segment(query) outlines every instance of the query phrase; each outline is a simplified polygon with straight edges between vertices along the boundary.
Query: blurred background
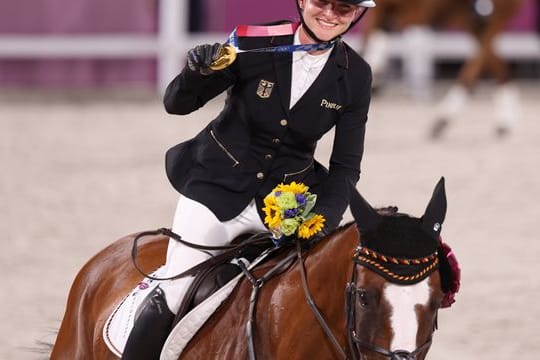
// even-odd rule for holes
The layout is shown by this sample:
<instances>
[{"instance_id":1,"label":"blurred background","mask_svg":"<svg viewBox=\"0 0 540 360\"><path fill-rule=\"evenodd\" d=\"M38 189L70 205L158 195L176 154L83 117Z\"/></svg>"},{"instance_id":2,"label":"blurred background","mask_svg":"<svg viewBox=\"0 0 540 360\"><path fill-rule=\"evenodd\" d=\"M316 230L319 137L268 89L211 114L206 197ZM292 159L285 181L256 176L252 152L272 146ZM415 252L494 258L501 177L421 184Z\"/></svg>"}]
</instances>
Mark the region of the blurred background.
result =
<instances>
[{"instance_id":1,"label":"blurred background","mask_svg":"<svg viewBox=\"0 0 540 360\"><path fill-rule=\"evenodd\" d=\"M69 288L78 270L95 253L123 235L170 225L178 196L166 180L162 159L167 148L197 133L222 108L224 98L220 96L195 113L182 117L167 115L160 102L165 86L183 67L187 50L197 44L223 42L236 25L262 23L279 19L298 20L293 0L258 1L248 0L23 0L0 2L0 189L2 249L0 259L4 290L0 294L0 359L40 359L38 342L53 342L62 317ZM453 14L463 4L464 19L473 19L473 30L501 21L478 45L465 22L440 16L408 22L397 15L382 22L375 37L371 24L387 0L379 0L380 8L370 11L358 26L345 36L345 40L371 63L378 80L371 107L359 190L376 206L397 205L404 212L420 217L439 176L446 176L449 208L442 237L455 249L463 270L463 284L454 307L442 312L429 359L537 359L540 347L534 336L539 330L540 307L535 299L540 292L537 225L540 214L540 124L538 120L540 91L540 6L537 0L517 0L514 10L500 12L496 0L471 0L449 1L451 7L439 9L439 14ZM509 70L502 81L492 75L500 65L489 67L472 82L461 82L464 64L476 57L484 59L490 56L489 43ZM321 140L316 157L326 163L333 142L331 134ZM418 13L444 0L410 1L406 3Z\"/></svg>"}]
</instances>

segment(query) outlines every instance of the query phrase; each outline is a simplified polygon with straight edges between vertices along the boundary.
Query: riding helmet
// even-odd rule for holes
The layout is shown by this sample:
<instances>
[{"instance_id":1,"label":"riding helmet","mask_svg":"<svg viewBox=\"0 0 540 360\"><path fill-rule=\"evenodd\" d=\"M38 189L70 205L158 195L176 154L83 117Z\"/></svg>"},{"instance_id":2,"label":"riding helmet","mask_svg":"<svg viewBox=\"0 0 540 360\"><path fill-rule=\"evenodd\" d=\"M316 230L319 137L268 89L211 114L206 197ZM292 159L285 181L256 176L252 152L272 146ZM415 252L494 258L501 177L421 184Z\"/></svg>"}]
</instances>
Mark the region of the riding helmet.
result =
<instances>
[{"instance_id":1,"label":"riding helmet","mask_svg":"<svg viewBox=\"0 0 540 360\"><path fill-rule=\"evenodd\" d=\"M370 7L375 7L376 5L374 0L340 0L340 1L353 5L357 5L363 7L372 8Z\"/></svg>"}]
</instances>

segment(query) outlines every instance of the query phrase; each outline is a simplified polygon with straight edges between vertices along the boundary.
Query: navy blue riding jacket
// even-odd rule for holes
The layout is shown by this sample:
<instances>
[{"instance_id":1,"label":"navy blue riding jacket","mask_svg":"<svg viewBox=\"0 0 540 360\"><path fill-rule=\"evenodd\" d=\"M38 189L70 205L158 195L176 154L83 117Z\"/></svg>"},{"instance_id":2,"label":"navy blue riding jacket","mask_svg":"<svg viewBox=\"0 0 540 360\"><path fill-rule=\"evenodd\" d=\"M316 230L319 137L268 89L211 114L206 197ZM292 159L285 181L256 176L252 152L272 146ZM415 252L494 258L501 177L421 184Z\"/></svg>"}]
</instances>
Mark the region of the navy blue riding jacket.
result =
<instances>
[{"instance_id":1,"label":"navy blue riding jacket","mask_svg":"<svg viewBox=\"0 0 540 360\"><path fill-rule=\"evenodd\" d=\"M315 212L322 214L327 219L325 232L338 226L349 201L349 193L359 179L364 143L365 128L370 100L371 72L369 65L342 40L338 40L321 72L312 85L293 107L289 110L291 87L292 53L262 53L250 52L239 54L235 62L226 69L204 76L186 67L167 87L163 102L168 113L181 115L193 112L221 93L227 92L225 105L221 113L193 138L169 149L166 155L166 169L169 180L177 191L207 206L222 221L234 218L255 198L262 218L262 200L278 183L303 182L318 196ZM317 140L334 127L335 135L328 170L313 158ZM240 48L244 49L268 47L293 43L293 36L240 38Z\"/></svg>"}]
</instances>

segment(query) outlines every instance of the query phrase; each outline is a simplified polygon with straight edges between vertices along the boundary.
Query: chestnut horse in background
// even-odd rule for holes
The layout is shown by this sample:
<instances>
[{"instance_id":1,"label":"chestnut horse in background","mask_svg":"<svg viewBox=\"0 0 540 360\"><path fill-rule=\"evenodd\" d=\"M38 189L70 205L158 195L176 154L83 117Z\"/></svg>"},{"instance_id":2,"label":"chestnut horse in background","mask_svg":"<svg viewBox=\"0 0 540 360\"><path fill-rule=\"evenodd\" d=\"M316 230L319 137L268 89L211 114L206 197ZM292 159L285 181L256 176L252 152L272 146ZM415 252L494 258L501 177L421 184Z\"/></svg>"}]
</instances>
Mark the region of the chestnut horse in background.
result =
<instances>
[{"instance_id":1,"label":"chestnut horse in background","mask_svg":"<svg viewBox=\"0 0 540 360\"><path fill-rule=\"evenodd\" d=\"M403 45L410 48L413 52L418 51L418 57L429 45L429 29L439 30L447 28L459 28L471 34L477 45L475 53L463 63L458 75L457 82L447 93L438 106L437 119L430 132L431 138L439 138L444 132L449 122L458 116L465 106L478 80L483 73L489 73L496 81L497 87L493 95L494 115L497 135L506 135L515 124L519 116L519 96L517 88L510 84L511 75L508 64L494 51L494 43L498 35L503 32L522 4L523 0L377 0L377 5L365 19L363 31L364 42L363 55L372 67L374 75L374 89L379 88L387 60L386 54L388 42L388 30L401 32L405 35Z\"/></svg>"},{"instance_id":2,"label":"chestnut horse in background","mask_svg":"<svg viewBox=\"0 0 540 360\"><path fill-rule=\"evenodd\" d=\"M388 208L375 211L358 193L353 215L363 221L346 225L308 247L297 244L281 255L256 268L252 273L256 279L262 276L285 256L297 255L284 271L261 285L255 306L252 342L245 336L251 297L255 287L244 277L218 310L202 327L183 351L180 359L247 359L250 345L254 353L248 358L267 359L424 359L430 347L439 308L449 306L443 302L448 289L445 285L444 257L437 253L441 245L439 233L446 211L444 179L440 180L424 214L420 219L397 213L397 208ZM50 359L116 359L103 342L102 327L115 306L142 278L129 261L133 235L119 240L93 257L80 271L70 291L65 314ZM149 271L159 267L164 261L168 238L161 236L151 236L139 248L139 265Z\"/></svg>"}]
</instances>

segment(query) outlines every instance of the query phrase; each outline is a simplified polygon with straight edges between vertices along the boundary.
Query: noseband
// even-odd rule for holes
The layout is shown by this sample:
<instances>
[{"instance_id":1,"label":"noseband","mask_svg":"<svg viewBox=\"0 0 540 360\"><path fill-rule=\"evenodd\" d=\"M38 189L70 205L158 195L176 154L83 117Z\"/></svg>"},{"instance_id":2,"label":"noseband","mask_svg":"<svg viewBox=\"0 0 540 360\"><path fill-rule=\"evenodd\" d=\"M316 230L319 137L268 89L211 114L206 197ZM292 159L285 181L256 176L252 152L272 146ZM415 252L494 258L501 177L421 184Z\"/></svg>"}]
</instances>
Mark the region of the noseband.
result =
<instances>
[{"instance_id":1,"label":"noseband","mask_svg":"<svg viewBox=\"0 0 540 360\"><path fill-rule=\"evenodd\" d=\"M422 345L416 349L412 352L404 350L400 350L390 351L376 345L365 342L361 340L357 337L356 333L353 329L350 335L357 348L363 348L377 353L391 360L415 360L420 353L425 350L431 345L432 341L431 337ZM355 354L355 352L352 353Z\"/></svg>"},{"instance_id":2,"label":"noseband","mask_svg":"<svg viewBox=\"0 0 540 360\"><path fill-rule=\"evenodd\" d=\"M348 343L351 355L354 360L359 360L363 358L361 354L361 349L366 349L379 354L391 360L415 360L419 354L430 346L432 341L431 337L423 344L411 352L404 350L398 350L392 351L364 341L359 338L356 332L355 326L356 322L356 309L355 305L359 299L359 295L366 291L356 286L357 278L357 266L366 266L393 282L402 283L406 283L417 282L429 276L438 266L438 258L437 253L418 259L407 259L390 257L379 254L369 249L359 246L356 250L353 259L355 265L352 272L351 279L346 288L346 313L347 317L346 322ZM420 266L420 270L408 275L394 273L385 263L389 264L408 265Z\"/></svg>"}]
</instances>

